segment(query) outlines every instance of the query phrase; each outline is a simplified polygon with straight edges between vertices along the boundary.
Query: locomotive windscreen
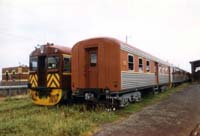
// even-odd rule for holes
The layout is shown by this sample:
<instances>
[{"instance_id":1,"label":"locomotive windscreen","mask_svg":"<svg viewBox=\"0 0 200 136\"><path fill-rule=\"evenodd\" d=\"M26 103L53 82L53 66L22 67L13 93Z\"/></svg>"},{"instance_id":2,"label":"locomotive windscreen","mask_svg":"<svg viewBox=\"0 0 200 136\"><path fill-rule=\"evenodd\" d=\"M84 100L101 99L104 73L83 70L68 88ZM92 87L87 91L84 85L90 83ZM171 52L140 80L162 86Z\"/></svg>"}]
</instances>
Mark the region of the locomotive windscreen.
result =
<instances>
[{"instance_id":1,"label":"locomotive windscreen","mask_svg":"<svg viewBox=\"0 0 200 136\"><path fill-rule=\"evenodd\" d=\"M38 64L37 61L37 57L31 57L30 60L30 71L36 71L37 69Z\"/></svg>"},{"instance_id":2,"label":"locomotive windscreen","mask_svg":"<svg viewBox=\"0 0 200 136\"><path fill-rule=\"evenodd\" d=\"M48 69L57 69L59 65L59 58L55 56L51 56L53 57L48 57Z\"/></svg>"}]
</instances>

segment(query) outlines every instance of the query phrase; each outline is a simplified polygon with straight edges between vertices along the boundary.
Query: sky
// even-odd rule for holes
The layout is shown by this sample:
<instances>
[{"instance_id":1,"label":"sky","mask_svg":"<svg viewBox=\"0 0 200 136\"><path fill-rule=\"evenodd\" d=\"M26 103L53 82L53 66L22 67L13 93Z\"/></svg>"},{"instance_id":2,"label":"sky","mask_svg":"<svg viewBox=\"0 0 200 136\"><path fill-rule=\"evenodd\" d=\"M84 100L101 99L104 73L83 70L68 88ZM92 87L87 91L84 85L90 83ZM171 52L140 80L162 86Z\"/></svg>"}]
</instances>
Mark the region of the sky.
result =
<instances>
[{"instance_id":1,"label":"sky","mask_svg":"<svg viewBox=\"0 0 200 136\"><path fill-rule=\"evenodd\" d=\"M128 37L128 43L168 62L190 72L191 70L189 61L197 60L200 59L200 0L118 0L0 0L0 69L3 67L8 67L17 66L21 64L28 65L29 63L29 55L37 44L44 44L48 42L71 47L77 42L86 38L106 36L116 38L123 41Z\"/></svg>"}]
</instances>

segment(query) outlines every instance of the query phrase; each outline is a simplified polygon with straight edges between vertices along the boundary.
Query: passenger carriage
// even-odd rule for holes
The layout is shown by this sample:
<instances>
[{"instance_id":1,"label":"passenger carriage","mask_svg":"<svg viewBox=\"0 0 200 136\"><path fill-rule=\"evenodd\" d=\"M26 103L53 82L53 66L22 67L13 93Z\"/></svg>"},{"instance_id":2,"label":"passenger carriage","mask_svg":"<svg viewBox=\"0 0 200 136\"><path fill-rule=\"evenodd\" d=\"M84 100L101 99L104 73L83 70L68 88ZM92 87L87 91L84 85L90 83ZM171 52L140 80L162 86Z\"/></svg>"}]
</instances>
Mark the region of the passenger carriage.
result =
<instances>
[{"instance_id":1,"label":"passenger carriage","mask_svg":"<svg viewBox=\"0 0 200 136\"><path fill-rule=\"evenodd\" d=\"M190 73L186 72L187 71L183 70L178 67L172 67L172 77L171 81L173 86L179 85L180 84L184 82L188 82L190 79Z\"/></svg>"},{"instance_id":2,"label":"passenger carriage","mask_svg":"<svg viewBox=\"0 0 200 136\"><path fill-rule=\"evenodd\" d=\"M88 101L98 101L103 100L111 102L112 104L116 104L122 107L128 104L128 102L139 101L141 97L141 93L140 90L147 89L158 89L159 87L166 86L170 85L171 74L170 69L170 64L162 60L147 53L127 44L116 39L103 37L101 38L94 38L81 41L75 44L72 49L72 88L73 96L77 98L82 98Z\"/></svg>"}]
</instances>

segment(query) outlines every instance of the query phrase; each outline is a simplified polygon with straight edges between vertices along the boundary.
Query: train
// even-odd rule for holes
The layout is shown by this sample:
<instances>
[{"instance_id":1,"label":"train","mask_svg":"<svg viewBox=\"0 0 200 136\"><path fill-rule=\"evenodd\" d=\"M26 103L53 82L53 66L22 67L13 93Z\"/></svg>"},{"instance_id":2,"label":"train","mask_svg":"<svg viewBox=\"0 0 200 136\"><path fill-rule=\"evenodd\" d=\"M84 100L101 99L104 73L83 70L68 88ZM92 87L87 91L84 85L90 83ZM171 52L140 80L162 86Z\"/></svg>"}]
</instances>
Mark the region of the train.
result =
<instances>
[{"instance_id":1,"label":"train","mask_svg":"<svg viewBox=\"0 0 200 136\"><path fill-rule=\"evenodd\" d=\"M38 105L44 105L48 106L55 105L62 101L62 100L71 99L71 49L67 47L63 46L55 45L51 43L47 43L47 44L36 47L34 51L30 54L29 75L29 82L28 86L31 98L32 98L33 103L37 104Z\"/></svg>"},{"instance_id":2,"label":"train","mask_svg":"<svg viewBox=\"0 0 200 136\"><path fill-rule=\"evenodd\" d=\"M163 90L168 87L171 87L189 80L189 73L177 67L172 66L171 64L156 57L137 48L119 40L114 38L104 37L98 37L83 40L76 43L71 49L66 47L61 47L51 44L44 45L32 52L30 56L30 75L29 86L32 99L35 104L44 105L55 105L65 99L80 100L91 103L103 103L111 107L125 107L131 102L137 102L141 100L141 92L145 90L149 90L153 92ZM67 64L65 64L64 56L68 56ZM66 66L68 70L67 73L64 72ZM50 60L52 64L48 64ZM60 64L53 64L56 62Z\"/></svg>"},{"instance_id":3,"label":"train","mask_svg":"<svg viewBox=\"0 0 200 136\"><path fill-rule=\"evenodd\" d=\"M177 67L173 67L169 63L162 60L128 44L113 38L101 37L103 38L93 38L84 40L77 43L73 46L72 51L72 95L75 97L83 98L88 101L103 101L110 105L114 105L124 107L131 102L136 102L141 100L141 91L144 90L150 89L153 91L158 91L172 85L175 85L189 80L188 79L187 72Z\"/></svg>"}]
</instances>

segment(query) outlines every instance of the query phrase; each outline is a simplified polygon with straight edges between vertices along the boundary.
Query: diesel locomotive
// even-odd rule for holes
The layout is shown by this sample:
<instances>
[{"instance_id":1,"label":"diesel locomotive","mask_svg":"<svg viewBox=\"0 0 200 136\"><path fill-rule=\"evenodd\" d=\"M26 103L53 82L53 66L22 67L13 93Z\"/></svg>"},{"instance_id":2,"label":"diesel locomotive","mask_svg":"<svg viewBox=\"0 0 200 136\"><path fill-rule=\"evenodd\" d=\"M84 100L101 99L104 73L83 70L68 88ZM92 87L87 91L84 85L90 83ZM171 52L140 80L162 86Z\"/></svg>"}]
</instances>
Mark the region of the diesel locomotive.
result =
<instances>
[{"instance_id":1,"label":"diesel locomotive","mask_svg":"<svg viewBox=\"0 0 200 136\"><path fill-rule=\"evenodd\" d=\"M30 54L30 61L29 86L29 90L33 103L40 105L55 105L61 101L62 100L69 99L71 96L71 65L70 67L71 61L71 49L67 47L55 45L53 44L47 43L47 44L36 47L34 51Z\"/></svg>"}]
</instances>

